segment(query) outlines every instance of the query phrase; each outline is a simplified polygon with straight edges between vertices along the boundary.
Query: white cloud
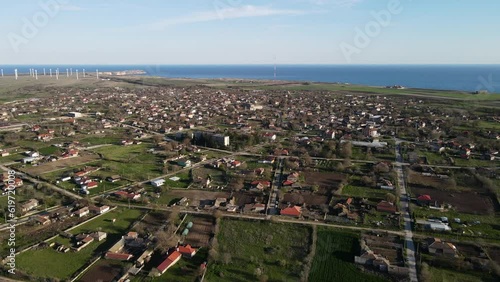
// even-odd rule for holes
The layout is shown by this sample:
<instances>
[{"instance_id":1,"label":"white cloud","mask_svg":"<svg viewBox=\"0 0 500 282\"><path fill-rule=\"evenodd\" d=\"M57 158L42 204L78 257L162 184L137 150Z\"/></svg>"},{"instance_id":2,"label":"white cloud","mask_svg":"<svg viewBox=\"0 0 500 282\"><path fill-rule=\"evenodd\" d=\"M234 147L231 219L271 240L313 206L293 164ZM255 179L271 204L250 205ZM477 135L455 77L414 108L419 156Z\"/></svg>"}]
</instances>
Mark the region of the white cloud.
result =
<instances>
[{"instance_id":1,"label":"white cloud","mask_svg":"<svg viewBox=\"0 0 500 282\"><path fill-rule=\"evenodd\" d=\"M283 15L301 15L313 13L317 13L319 11L308 11L285 9L275 9L268 6L260 6L246 5L236 7L216 8L212 11L197 12L186 16L162 20L148 25L148 29L161 30L171 26L196 23L230 19L276 16Z\"/></svg>"}]
</instances>

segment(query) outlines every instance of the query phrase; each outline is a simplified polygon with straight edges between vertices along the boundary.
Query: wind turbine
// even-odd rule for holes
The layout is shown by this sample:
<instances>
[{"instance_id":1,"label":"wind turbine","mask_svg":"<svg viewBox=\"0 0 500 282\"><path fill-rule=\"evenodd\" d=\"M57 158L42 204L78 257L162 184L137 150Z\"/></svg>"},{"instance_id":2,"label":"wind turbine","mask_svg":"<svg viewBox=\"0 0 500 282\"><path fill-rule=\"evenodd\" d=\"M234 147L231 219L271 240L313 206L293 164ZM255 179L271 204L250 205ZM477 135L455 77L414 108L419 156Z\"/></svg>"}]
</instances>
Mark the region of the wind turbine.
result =
<instances>
[{"instance_id":1,"label":"wind turbine","mask_svg":"<svg viewBox=\"0 0 500 282\"><path fill-rule=\"evenodd\" d=\"M59 70L57 67L56 72L56 80L60 79L59 78Z\"/></svg>"},{"instance_id":2,"label":"wind turbine","mask_svg":"<svg viewBox=\"0 0 500 282\"><path fill-rule=\"evenodd\" d=\"M69 71L67 67L66 71L67 73L67 77L69 77Z\"/></svg>"},{"instance_id":3,"label":"wind turbine","mask_svg":"<svg viewBox=\"0 0 500 282\"><path fill-rule=\"evenodd\" d=\"M85 70L84 68L83 70L83 77L85 78L86 77Z\"/></svg>"},{"instance_id":4,"label":"wind turbine","mask_svg":"<svg viewBox=\"0 0 500 282\"><path fill-rule=\"evenodd\" d=\"M77 69L76 72L76 79L79 80L78 71Z\"/></svg>"},{"instance_id":5,"label":"wind turbine","mask_svg":"<svg viewBox=\"0 0 500 282\"><path fill-rule=\"evenodd\" d=\"M18 77L18 71L19 70L15 69L15 78L17 81Z\"/></svg>"},{"instance_id":6,"label":"wind turbine","mask_svg":"<svg viewBox=\"0 0 500 282\"><path fill-rule=\"evenodd\" d=\"M2 68L1 71L1 76L4 77L4 73Z\"/></svg>"},{"instance_id":7,"label":"wind turbine","mask_svg":"<svg viewBox=\"0 0 500 282\"><path fill-rule=\"evenodd\" d=\"M43 68L43 75L46 76L46 70L47 69Z\"/></svg>"},{"instance_id":8,"label":"wind turbine","mask_svg":"<svg viewBox=\"0 0 500 282\"><path fill-rule=\"evenodd\" d=\"M70 68L70 74L72 77L73 73L72 68Z\"/></svg>"},{"instance_id":9,"label":"wind turbine","mask_svg":"<svg viewBox=\"0 0 500 282\"><path fill-rule=\"evenodd\" d=\"M96 78L99 79L99 73L97 68L96 71Z\"/></svg>"},{"instance_id":10,"label":"wind turbine","mask_svg":"<svg viewBox=\"0 0 500 282\"><path fill-rule=\"evenodd\" d=\"M50 77L52 77L52 69L49 70L50 73Z\"/></svg>"},{"instance_id":11,"label":"wind turbine","mask_svg":"<svg viewBox=\"0 0 500 282\"><path fill-rule=\"evenodd\" d=\"M35 77L37 81L38 79L38 77L37 70L35 70Z\"/></svg>"}]
</instances>

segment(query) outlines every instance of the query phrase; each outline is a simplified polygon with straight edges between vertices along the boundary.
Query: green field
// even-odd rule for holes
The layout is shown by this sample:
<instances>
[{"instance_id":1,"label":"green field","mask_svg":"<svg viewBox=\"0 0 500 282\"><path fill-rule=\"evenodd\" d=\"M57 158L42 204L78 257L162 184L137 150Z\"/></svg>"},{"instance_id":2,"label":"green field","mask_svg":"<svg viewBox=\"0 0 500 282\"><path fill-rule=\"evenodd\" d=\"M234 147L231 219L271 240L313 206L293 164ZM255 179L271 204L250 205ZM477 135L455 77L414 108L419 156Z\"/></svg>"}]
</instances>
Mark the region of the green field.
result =
<instances>
[{"instance_id":1,"label":"green field","mask_svg":"<svg viewBox=\"0 0 500 282\"><path fill-rule=\"evenodd\" d=\"M316 251L309 276L309 281L343 281L348 282L350 281L381 282L386 280L380 277L368 274L361 271L354 263L354 256L359 253L359 235L352 233L339 231L329 228L318 228L318 236L317 240Z\"/></svg>"},{"instance_id":2,"label":"green field","mask_svg":"<svg viewBox=\"0 0 500 282\"><path fill-rule=\"evenodd\" d=\"M270 281L299 281L304 265L303 259L308 255L311 239L311 230L307 227L300 225L264 222L229 220L222 220L218 237L220 259L216 262L210 264L205 280L210 282L258 281L257 273L259 268L262 275L267 275ZM231 261L223 261L225 256L229 256Z\"/></svg>"},{"instance_id":3,"label":"green field","mask_svg":"<svg viewBox=\"0 0 500 282\"><path fill-rule=\"evenodd\" d=\"M392 191L374 188L369 187L365 187L350 185L346 185L342 190L342 195L354 197L359 197L373 199L385 199L385 195L388 193L395 193L395 191Z\"/></svg>"},{"instance_id":4,"label":"green field","mask_svg":"<svg viewBox=\"0 0 500 282\"><path fill-rule=\"evenodd\" d=\"M99 230L109 233L106 241L96 242L92 242L90 245L79 252L60 253L49 247L37 250L31 250L21 254L17 258L17 262L19 269L31 275L49 278L66 279L70 277L95 255L106 250L114 244L128 229L131 224L138 219L141 214L140 210L131 210L126 209L122 210L115 210L108 213L77 228L70 231L73 234L78 234L82 232L91 232ZM54 241L68 245L69 240L57 237ZM110 220L115 217L117 221L113 224Z\"/></svg>"},{"instance_id":5,"label":"green field","mask_svg":"<svg viewBox=\"0 0 500 282\"><path fill-rule=\"evenodd\" d=\"M71 230L70 233L74 234L78 234L84 232L93 232L99 230L110 233L115 234L119 234L124 233L127 229L135 220L139 218L142 212L140 210L132 209L118 208L114 210L103 215L98 218ZM114 217L116 220L114 223L111 221Z\"/></svg>"},{"instance_id":6,"label":"green field","mask_svg":"<svg viewBox=\"0 0 500 282\"><path fill-rule=\"evenodd\" d=\"M430 272L431 276L430 281L433 282L476 282L493 281L495 280L490 280L486 278L481 277L476 273L473 274L461 273L454 270L442 269L444 268L429 267Z\"/></svg>"},{"instance_id":7,"label":"green field","mask_svg":"<svg viewBox=\"0 0 500 282\"><path fill-rule=\"evenodd\" d=\"M185 171L180 173L179 173L174 176L166 178L165 180L165 184L167 187L176 188L186 188L190 185L191 181L189 174L189 171ZM168 179L173 177L178 177L181 179L177 181L175 181Z\"/></svg>"},{"instance_id":8,"label":"green field","mask_svg":"<svg viewBox=\"0 0 500 282\"><path fill-rule=\"evenodd\" d=\"M105 171L109 172L112 174L117 174L121 175L125 178L132 181L152 179L153 178L161 175L160 157L146 151L152 146L149 144L139 144L141 145L122 146L114 145L100 148L93 150L97 153L102 154L104 160L100 162Z\"/></svg>"}]
</instances>

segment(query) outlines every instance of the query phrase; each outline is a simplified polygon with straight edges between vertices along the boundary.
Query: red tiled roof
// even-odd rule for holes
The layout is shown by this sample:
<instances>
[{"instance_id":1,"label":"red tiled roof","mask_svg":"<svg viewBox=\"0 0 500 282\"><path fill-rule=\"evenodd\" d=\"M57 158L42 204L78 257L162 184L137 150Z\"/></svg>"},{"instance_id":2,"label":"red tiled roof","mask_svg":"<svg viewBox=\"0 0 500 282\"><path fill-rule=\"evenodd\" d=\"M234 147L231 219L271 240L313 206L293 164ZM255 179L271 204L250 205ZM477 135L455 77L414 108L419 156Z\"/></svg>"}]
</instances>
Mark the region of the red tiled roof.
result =
<instances>
[{"instance_id":1,"label":"red tiled roof","mask_svg":"<svg viewBox=\"0 0 500 282\"><path fill-rule=\"evenodd\" d=\"M128 260L133 256L130 254L122 253L118 253L108 252L105 256L106 259L123 260Z\"/></svg>"},{"instance_id":2,"label":"red tiled roof","mask_svg":"<svg viewBox=\"0 0 500 282\"><path fill-rule=\"evenodd\" d=\"M192 252L196 252L196 249L193 248L189 245L185 245L187 246L179 246L178 250L181 254L185 255L184 254L190 255L194 253Z\"/></svg>"},{"instance_id":3,"label":"red tiled roof","mask_svg":"<svg viewBox=\"0 0 500 282\"><path fill-rule=\"evenodd\" d=\"M162 274L167 268L176 263L180 258L182 253L175 251L169 255L157 268Z\"/></svg>"},{"instance_id":4,"label":"red tiled roof","mask_svg":"<svg viewBox=\"0 0 500 282\"><path fill-rule=\"evenodd\" d=\"M299 206L292 206L294 207L289 207L281 210L280 213L281 215L296 216L300 216L301 212L301 207Z\"/></svg>"},{"instance_id":5,"label":"red tiled roof","mask_svg":"<svg viewBox=\"0 0 500 282\"><path fill-rule=\"evenodd\" d=\"M431 195L422 195L417 198L419 201L430 201L432 200L430 196Z\"/></svg>"}]
</instances>

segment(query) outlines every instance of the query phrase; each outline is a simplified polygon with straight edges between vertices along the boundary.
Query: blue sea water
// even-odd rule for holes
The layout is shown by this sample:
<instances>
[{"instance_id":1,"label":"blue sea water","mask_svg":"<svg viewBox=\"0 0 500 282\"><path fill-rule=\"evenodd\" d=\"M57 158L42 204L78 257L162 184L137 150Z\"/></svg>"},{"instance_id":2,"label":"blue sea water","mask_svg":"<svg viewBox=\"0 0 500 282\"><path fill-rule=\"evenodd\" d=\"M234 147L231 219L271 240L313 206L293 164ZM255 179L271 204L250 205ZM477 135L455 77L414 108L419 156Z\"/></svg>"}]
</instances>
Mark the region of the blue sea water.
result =
<instances>
[{"instance_id":1,"label":"blue sea water","mask_svg":"<svg viewBox=\"0 0 500 282\"><path fill-rule=\"evenodd\" d=\"M418 88L448 90L469 91L486 90L491 93L500 93L500 65L277 65L277 80L284 80L345 83L377 86L400 85L411 88ZM134 70L138 69L146 71L147 75L176 78L209 78L274 79L274 65L268 65L39 65L33 66L21 65L17 66L11 65L0 65L6 75L13 74L16 67L20 73L28 74L30 68L36 68L40 76L43 72L43 68L46 68L47 75L50 68L59 68L61 75L65 75L66 68L72 68L81 70L85 68L87 72L104 71Z\"/></svg>"}]
</instances>

